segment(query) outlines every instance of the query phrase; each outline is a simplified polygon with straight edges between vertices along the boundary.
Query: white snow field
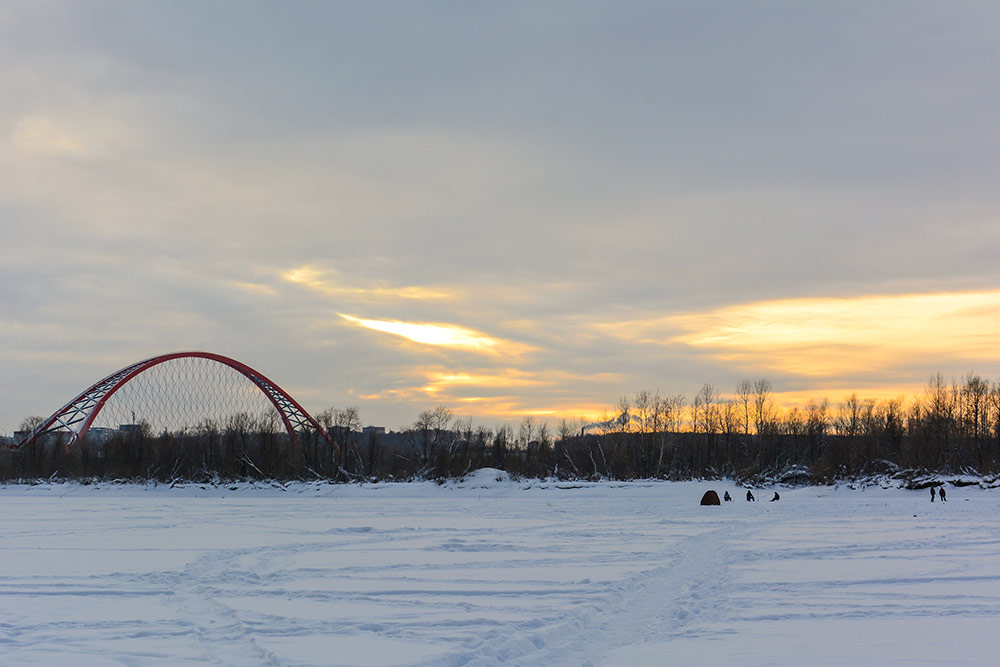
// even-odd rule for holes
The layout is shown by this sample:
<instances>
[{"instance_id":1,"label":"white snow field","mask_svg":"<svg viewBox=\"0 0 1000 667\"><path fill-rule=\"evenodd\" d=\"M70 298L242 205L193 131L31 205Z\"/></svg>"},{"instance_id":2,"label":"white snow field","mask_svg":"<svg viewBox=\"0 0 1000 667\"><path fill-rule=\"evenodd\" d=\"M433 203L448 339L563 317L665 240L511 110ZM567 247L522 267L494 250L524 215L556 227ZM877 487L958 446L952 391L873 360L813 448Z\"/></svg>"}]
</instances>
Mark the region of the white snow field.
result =
<instances>
[{"instance_id":1,"label":"white snow field","mask_svg":"<svg viewBox=\"0 0 1000 667\"><path fill-rule=\"evenodd\" d=\"M0 486L0 663L70 665L222 664L231 665L608 665L997 664L1000 633L1000 490L950 487L948 503L930 502L929 492L877 488L815 487L779 490L782 500L768 503L774 489L759 490L761 502L749 503L736 485L722 482L573 483L501 480L489 469L454 484L296 485L162 486L51 484ZM698 501L707 488L732 492L735 502L703 508Z\"/></svg>"}]
</instances>

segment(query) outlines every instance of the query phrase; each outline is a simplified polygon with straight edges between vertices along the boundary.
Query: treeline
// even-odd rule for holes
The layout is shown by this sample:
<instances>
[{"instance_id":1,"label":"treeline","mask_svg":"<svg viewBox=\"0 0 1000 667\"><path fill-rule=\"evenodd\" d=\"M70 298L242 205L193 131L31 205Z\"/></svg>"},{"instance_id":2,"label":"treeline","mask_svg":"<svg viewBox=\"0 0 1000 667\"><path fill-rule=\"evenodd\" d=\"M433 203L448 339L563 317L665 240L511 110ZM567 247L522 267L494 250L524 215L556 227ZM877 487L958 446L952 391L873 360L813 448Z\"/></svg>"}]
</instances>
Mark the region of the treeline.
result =
<instances>
[{"instance_id":1,"label":"treeline","mask_svg":"<svg viewBox=\"0 0 1000 667\"><path fill-rule=\"evenodd\" d=\"M292 442L273 417L256 422L245 415L234 415L221 425L210 421L179 433L153 433L147 424L102 441L92 438L67 448L58 440L0 454L0 480L52 478L196 481L325 479L340 482L455 478L482 467L495 467L521 477L556 477L564 479L684 479L727 476L743 480L779 479L799 483L814 483L908 470L988 475L1000 472L1000 386L971 373L959 382L947 382L937 374L922 394L905 403L902 399L879 400L851 395L834 405L823 399L787 409L777 405L769 380L743 381L726 397L707 384L691 399L645 391L621 398L611 416L597 423L561 421L556 427L528 416L516 427L475 425L471 419L459 420L444 406L422 412L413 424L395 433L362 432L358 409L328 410L316 415L335 446L310 432Z\"/></svg>"},{"instance_id":2,"label":"treeline","mask_svg":"<svg viewBox=\"0 0 1000 667\"><path fill-rule=\"evenodd\" d=\"M646 392L622 398L617 407L618 416L598 424L600 436L569 439L563 447L587 447L604 455L593 467L594 474L625 478L655 477L679 479L720 476L742 479L781 478L820 482L908 470L950 473L993 474L1000 472L1000 386L971 373L961 381L948 382L939 374L932 378L922 394L907 402L901 398L877 400L852 394L833 406L825 399L790 408L777 406L769 380L742 381L731 396L723 397L710 385L704 385L692 400ZM602 468L605 459L616 462Z\"/></svg>"}]
</instances>

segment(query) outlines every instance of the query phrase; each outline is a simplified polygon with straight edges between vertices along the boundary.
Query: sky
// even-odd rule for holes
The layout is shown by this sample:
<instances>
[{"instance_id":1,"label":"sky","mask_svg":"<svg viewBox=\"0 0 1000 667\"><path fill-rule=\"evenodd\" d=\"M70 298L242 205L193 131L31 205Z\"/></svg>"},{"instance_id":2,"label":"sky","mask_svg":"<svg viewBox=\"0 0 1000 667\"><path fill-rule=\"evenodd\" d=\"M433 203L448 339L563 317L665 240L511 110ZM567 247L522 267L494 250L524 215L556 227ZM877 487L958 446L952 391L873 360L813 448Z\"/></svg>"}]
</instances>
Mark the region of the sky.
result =
<instances>
[{"instance_id":1,"label":"sky","mask_svg":"<svg viewBox=\"0 0 1000 667\"><path fill-rule=\"evenodd\" d=\"M398 428L438 404L481 422L594 417L641 389L693 396L705 382L728 394L742 378L769 378L780 401L913 395L935 374L1000 379L1000 49L1000 7L988 2L355 2L31 2L0 2L0 433L12 432L26 415L48 415L96 380L136 360L179 350L208 350L244 361L282 386L310 411L357 405L364 423Z\"/></svg>"}]
</instances>

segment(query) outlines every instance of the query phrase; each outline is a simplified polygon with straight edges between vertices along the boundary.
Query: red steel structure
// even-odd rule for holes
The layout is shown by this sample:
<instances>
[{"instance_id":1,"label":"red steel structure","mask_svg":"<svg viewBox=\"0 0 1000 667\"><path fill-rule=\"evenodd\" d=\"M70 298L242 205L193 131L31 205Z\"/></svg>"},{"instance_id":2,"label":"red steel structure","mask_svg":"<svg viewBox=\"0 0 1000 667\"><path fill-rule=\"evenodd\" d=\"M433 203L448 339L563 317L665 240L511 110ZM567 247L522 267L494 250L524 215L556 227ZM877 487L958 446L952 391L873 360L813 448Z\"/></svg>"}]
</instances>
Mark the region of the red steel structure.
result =
<instances>
[{"instance_id":1,"label":"red steel structure","mask_svg":"<svg viewBox=\"0 0 1000 667\"><path fill-rule=\"evenodd\" d=\"M317 421L286 392L261 373L237 360L214 353L190 351L162 355L143 360L127 366L95 383L53 414L35 429L22 441L13 445L15 449L32 444L46 434L58 432L69 434L67 447L84 440L89 429L109 398L141 373L166 362L182 359L204 359L224 365L240 373L256 386L276 409L292 441L297 440L299 431L315 430L327 443L337 449L336 445Z\"/></svg>"}]
</instances>

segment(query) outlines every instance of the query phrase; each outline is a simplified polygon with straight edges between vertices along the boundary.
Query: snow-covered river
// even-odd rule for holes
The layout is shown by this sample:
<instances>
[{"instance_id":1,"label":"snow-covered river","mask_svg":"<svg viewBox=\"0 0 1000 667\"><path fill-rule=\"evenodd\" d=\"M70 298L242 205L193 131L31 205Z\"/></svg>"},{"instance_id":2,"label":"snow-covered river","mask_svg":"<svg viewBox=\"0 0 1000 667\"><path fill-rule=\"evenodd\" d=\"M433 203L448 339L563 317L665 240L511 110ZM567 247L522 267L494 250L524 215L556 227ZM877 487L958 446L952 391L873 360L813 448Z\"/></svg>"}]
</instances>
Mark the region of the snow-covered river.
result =
<instances>
[{"instance_id":1,"label":"snow-covered river","mask_svg":"<svg viewBox=\"0 0 1000 667\"><path fill-rule=\"evenodd\" d=\"M483 472L461 484L327 485L199 487L50 484L0 487L0 664L464 665L863 664L995 664L1000 615L1000 489L950 488L949 502L932 504L927 491L818 487L780 490L781 501L767 502L774 490L761 490L754 504L732 483L606 483L497 482L495 473ZM698 506L703 491L731 491L735 500L717 507Z\"/></svg>"}]
</instances>

